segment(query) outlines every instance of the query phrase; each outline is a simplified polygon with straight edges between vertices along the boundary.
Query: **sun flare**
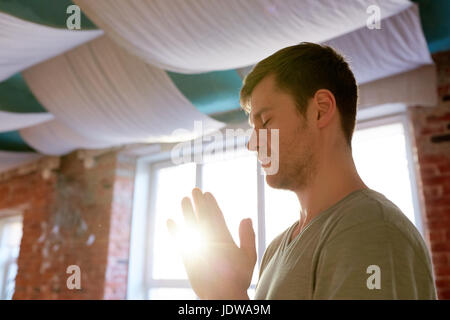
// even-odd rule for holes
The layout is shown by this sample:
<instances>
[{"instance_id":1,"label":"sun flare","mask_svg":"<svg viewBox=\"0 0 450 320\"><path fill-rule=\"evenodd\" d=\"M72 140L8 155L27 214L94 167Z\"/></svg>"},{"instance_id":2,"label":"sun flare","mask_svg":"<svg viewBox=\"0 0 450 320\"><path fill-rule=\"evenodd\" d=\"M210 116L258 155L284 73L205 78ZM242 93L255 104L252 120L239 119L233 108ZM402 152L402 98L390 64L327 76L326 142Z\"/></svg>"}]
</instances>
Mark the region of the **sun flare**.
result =
<instances>
[{"instance_id":1,"label":"sun flare","mask_svg":"<svg viewBox=\"0 0 450 320\"><path fill-rule=\"evenodd\" d=\"M186 224L183 224L180 231L177 236L182 252L190 256L197 256L204 252L205 248L205 240L206 242L205 236L200 229L194 226L190 226Z\"/></svg>"}]
</instances>

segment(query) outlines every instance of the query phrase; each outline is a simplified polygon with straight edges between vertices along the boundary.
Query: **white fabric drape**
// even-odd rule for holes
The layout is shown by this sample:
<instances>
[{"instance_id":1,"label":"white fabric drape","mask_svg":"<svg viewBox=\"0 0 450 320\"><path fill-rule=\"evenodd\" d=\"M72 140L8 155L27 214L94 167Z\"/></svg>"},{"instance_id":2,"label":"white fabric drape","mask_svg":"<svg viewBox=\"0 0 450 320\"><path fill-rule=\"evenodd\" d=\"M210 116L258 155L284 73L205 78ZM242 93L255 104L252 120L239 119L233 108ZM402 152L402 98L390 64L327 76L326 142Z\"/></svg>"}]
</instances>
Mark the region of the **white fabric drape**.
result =
<instances>
[{"instance_id":1,"label":"white fabric drape","mask_svg":"<svg viewBox=\"0 0 450 320\"><path fill-rule=\"evenodd\" d=\"M68 52L24 71L23 76L29 87L41 104L56 117L58 130L65 126L80 137L108 144L118 144L142 142L173 142L192 139L201 135L211 133L223 127L223 123L214 120L200 112L181 94L165 71L148 65L115 44L105 36L103 36ZM29 144L45 153L53 154L68 152L64 145L50 145L51 131L55 130L56 124L42 124L42 125L22 131L25 139ZM79 138L73 146L90 149L91 144ZM202 127L195 126L195 121L201 121ZM51 125L53 128L44 128Z\"/></svg>"},{"instance_id":2,"label":"white fabric drape","mask_svg":"<svg viewBox=\"0 0 450 320\"><path fill-rule=\"evenodd\" d=\"M29 152L12 152L0 151L0 172L11 170L15 168L37 160L43 156L37 153Z\"/></svg>"},{"instance_id":3,"label":"white fabric drape","mask_svg":"<svg viewBox=\"0 0 450 320\"><path fill-rule=\"evenodd\" d=\"M143 142L174 142L187 140L216 131L225 125L199 112L176 87L163 69L185 73L194 73L239 68L253 64L284 47L306 41L330 44L347 57L360 87L360 107L396 102L411 104L433 105L436 98L434 68L421 27L417 6L406 0L357 0L345 2L332 0L234 0L222 1L200 0L95 0L75 0L92 20L106 32L101 30L87 31L72 31L52 28L25 21L0 12L0 81L26 68L23 75L31 90L39 101L50 113L46 114L16 114L0 111L0 132L21 129L22 136L27 143L44 154L61 155L78 148L102 148L121 144ZM379 6L381 15L381 30L366 28L369 15L367 8L374 5ZM202 122L202 128L195 127L195 120Z\"/></svg>"},{"instance_id":4,"label":"white fabric drape","mask_svg":"<svg viewBox=\"0 0 450 320\"><path fill-rule=\"evenodd\" d=\"M128 50L149 63L167 70L183 73L195 73L238 68L253 64L282 48L303 41L322 42L353 31L366 25L370 15L369 6L377 6L380 10L381 18L386 18L407 8L411 3L407 0L360 0L348 1L324 0L260 0L256 1L242 0L213 1L209 0L86 0L75 0L89 18L105 31L109 36Z\"/></svg>"},{"instance_id":5,"label":"white fabric drape","mask_svg":"<svg viewBox=\"0 0 450 320\"><path fill-rule=\"evenodd\" d=\"M12 131L31 126L48 121L54 118L52 114L46 113L16 113L4 111L0 111L0 132Z\"/></svg>"},{"instance_id":6,"label":"white fabric drape","mask_svg":"<svg viewBox=\"0 0 450 320\"><path fill-rule=\"evenodd\" d=\"M20 130L20 134L24 141L38 151L47 155L61 155L69 153L79 148L90 149L98 149L105 148L115 145L104 141L99 141L92 137L87 137L82 135L66 126L57 120L53 120L42 124Z\"/></svg>"},{"instance_id":7,"label":"white fabric drape","mask_svg":"<svg viewBox=\"0 0 450 320\"><path fill-rule=\"evenodd\" d=\"M59 29L41 25L23 20L7 14L0 12L0 82L14 74L30 66L62 53L80 44L95 38L102 34L103 30L72 31L64 29Z\"/></svg>"},{"instance_id":8,"label":"white fabric drape","mask_svg":"<svg viewBox=\"0 0 450 320\"><path fill-rule=\"evenodd\" d=\"M332 46L340 52L348 59L352 69L359 84L370 82L379 79L412 70L424 65L433 64L421 26L419 14L417 5L413 5L402 12L381 21L381 29L369 29L365 27L340 37L325 42L325 44Z\"/></svg>"},{"instance_id":9,"label":"white fabric drape","mask_svg":"<svg viewBox=\"0 0 450 320\"><path fill-rule=\"evenodd\" d=\"M434 106L437 102L436 85L436 71L422 31L417 5L413 5L407 9L382 21L380 29L361 28L353 32L325 42L323 43L333 47L343 54L349 63L359 85L359 107L363 108L388 103L402 103L408 105ZM243 78L251 70L253 66L249 66L237 70Z\"/></svg>"}]
</instances>

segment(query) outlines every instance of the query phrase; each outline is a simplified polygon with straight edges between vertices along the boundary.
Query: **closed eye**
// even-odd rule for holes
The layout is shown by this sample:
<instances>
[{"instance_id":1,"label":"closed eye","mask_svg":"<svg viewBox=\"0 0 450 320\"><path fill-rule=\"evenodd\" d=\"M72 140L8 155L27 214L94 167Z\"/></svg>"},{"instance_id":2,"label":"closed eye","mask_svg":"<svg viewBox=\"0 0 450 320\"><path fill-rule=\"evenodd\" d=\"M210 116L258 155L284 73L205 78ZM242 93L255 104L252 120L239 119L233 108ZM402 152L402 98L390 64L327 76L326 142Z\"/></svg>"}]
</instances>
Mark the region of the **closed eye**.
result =
<instances>
[{"instance_id":1,"label":"closed eye","mask_svg":"<svg viewBox=\"0 0 450 320\"><path fill-rule=\"evenodd\" d=\"M269 119L263 123L262 127L265 128L268 123L269 123L271 119Z\"/></svg>"}]
</instances>

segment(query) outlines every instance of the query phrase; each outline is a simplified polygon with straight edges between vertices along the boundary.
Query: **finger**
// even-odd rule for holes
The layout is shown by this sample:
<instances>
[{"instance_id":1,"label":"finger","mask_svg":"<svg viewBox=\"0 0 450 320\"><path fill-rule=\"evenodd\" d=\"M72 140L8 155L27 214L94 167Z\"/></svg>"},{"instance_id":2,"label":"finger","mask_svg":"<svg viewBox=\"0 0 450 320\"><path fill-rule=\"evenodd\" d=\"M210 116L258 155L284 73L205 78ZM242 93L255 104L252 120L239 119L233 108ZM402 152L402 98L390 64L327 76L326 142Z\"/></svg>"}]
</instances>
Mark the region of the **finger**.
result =
<instances>
[{"instance_id":1,"label":"finger","mask_svg":"<svg viewBox=\"0 0 450 320\"><path fill-rule=\"evenodd\" d=\"M204 195L204 200L205 204L208 209L209 213L210 216L216 220L225 222L224 217L217 202L217 201L213 195L209 192L205 192Z\"/></svg>"},{"instance_id":2,"label":"finger","mask_svg":"<svg viewBox=\"0 0 450 320\"><path fill-rule=\"evenodd\" d=\"M239 228L240 248L243 249L253 265L256 263L257 255L256 253L255 234L252 224L252 222L250 218L244 219L240 222Z\"/></svg>"},{"instance_id":3,"label":"finger","mask_svg":"<svg viewBox=\"0 0 450 320\"><path fill-rule=\"evenodd\" d=\"M228 228L222 212L214 196L210 192L206 192L204 195L205 201L207 206L211 221L212 227L217 230L218 233L217 238L227 241L234 241Z\"/></svg>"},{"instance_id":4,"label":"finger","mask_svg":"<svg viewBox=\"0 0 450 320\"><path fill-rule=\"evenodd\" d=\"M196 221L196 217L195 216L193 207L190 198L186 197L185 196L182 200L181 205L184 218L186 224L189 225L194 225Z\"/></svg>"},{"instance_id":5,"label":"finger","mask_svg":"<svg viewBox=\"0 0 450 320\"><path fill-rule=\"evenodd\" d=\"M207 211L205 207L204 198L202 191L198 188L194 188L192 192L192 195L194 203L196 216L199 222L202 224L207 217Z\"/></svg>"}]
</instances>

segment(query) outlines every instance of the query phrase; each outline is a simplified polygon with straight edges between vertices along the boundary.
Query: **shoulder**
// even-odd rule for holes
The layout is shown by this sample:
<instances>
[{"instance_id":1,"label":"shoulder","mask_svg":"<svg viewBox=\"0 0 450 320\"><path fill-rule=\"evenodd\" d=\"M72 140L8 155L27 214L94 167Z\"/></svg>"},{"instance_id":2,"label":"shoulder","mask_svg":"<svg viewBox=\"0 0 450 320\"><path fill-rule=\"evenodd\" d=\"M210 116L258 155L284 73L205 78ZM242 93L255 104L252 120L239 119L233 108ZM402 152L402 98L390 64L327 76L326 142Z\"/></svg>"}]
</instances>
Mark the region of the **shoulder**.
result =
<instances>
[{"instance_id":1,"label":"shoulder","mask_svg":"<svg viewBox=\"0 0 450 320\"><path fill-rule=\"evenodd\" d=\"M336 222L334 232L339 234L343 232L347 229L362 227L366 225L381 226L391 229L395 229L409 240L413 240L419 234L416 228L413 224L399 208L382 194L371 189L361 190L359 197L348 203L346 208L339 213L336 218Z\"/></svg>"},{"instance_id":2,"label":"shoulder","mask_svg":"<svg viewBox=\"0 0 450 320\"><path fill-rule=\"evenodd\" d=\"M428 250L422 236L414 225L396 205L382 194L370 189L365 189L361 193L352 203L348 203L345 209L338 213L334 219L330 219L326 242L329 244L345 246L349 248L356 248L360 245L371 246L387 246L401 250L406 250L412 255L416 255L430 263L429 258Z\"/></svg>"},{"instance_id":3,"label":"shoulder","mask_svg":"<svg viewBox=\"0 0 450 320\"><path fill-rule=\"evenodd\" d=\"M434 284L430 255L421 235L414 226L398 207L381 194L372 190L365 190L342 208L327 218L327 225L322 231L322 239L317 266L316 297L335 298L339 299L353 297L372 299L376 298L389 299L394 298L405 299L435 299ZM380 280L382 290L367 290L368 275L375 266L383 275Z\"/></svg>"}]
</instances>

